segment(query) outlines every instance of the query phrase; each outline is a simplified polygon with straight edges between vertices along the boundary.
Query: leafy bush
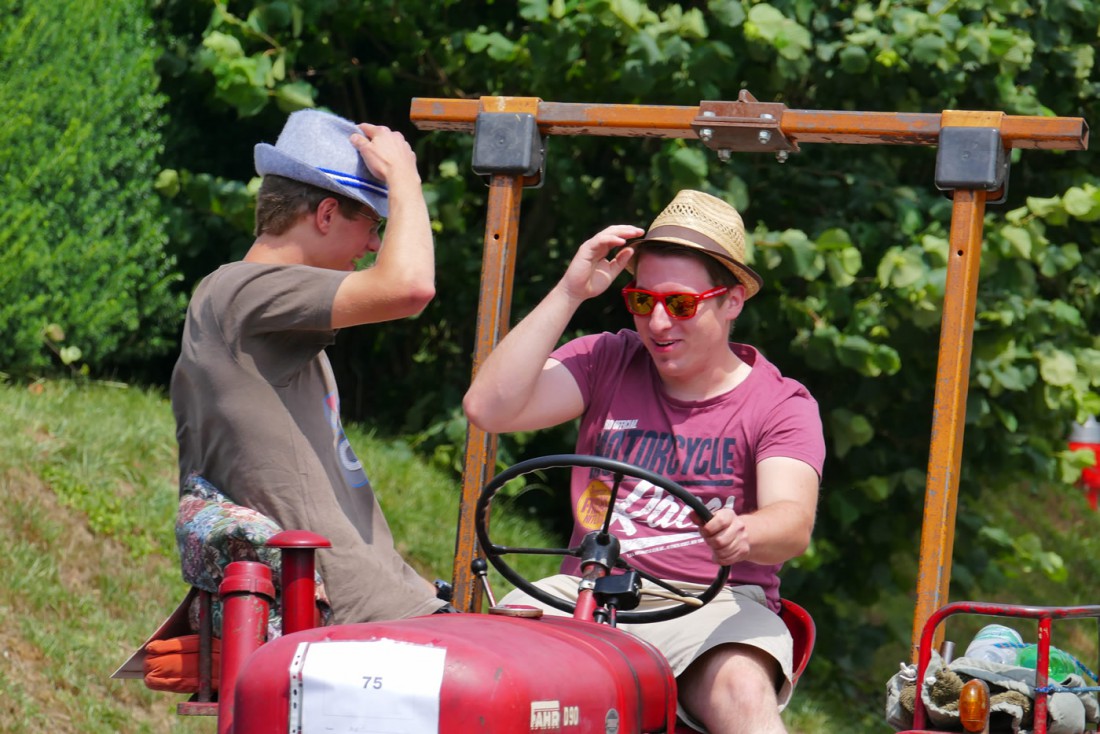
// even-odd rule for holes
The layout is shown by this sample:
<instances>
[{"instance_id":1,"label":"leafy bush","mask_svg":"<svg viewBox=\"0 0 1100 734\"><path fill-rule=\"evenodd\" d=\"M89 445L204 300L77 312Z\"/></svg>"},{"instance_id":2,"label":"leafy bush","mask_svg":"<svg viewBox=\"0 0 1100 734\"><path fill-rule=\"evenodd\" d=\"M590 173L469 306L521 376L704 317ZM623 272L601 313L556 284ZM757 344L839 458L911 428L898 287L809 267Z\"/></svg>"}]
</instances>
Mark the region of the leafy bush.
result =
<instances>
[{"instance_id":1,"label":"leafy bush","mask_svg":"<svg viewBox=\"0 0 1100 734\"><path fill-rule=\"evenodd\" d=\"M0 126L0 189L3 193L3 214L0 218L0 339L0 369L17 374L39 373L59 364L49 347L64 353L65 363L85 362L101 373L171 351L181 319L183 301L173 288L180 279L166 250L165 222L154 187L163 120L145 9L131 0L91 0L80 5L0 0L0 106L4 111L4 124Z\"/></svg>"}]
</instances>

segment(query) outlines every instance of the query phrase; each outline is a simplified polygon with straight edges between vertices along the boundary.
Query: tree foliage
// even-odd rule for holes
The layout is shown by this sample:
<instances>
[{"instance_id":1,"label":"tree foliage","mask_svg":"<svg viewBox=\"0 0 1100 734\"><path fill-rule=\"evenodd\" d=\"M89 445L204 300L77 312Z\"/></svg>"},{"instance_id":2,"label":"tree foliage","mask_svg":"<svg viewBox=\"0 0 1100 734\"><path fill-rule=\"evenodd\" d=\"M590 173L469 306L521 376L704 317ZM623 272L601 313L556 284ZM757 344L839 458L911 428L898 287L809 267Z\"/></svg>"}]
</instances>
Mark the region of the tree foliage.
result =
<instances>
[{"instance_id":1,"label":"tree foliage","mask_svg":"<svg viewBox=\"0 0 1100 734\"><path fill-rule=\"evenodd\" d=\"M147 12L138 4L121 0L94 0L77 13L64 4L0 1L0 103L5 115L0 130L0 186L4 199L4 215L0 221L0 333L0 369L22 375L60 367L62 362L77 370L84 360L101 372L143 361L175 349L182 300L175 290L179 277L166 250L167 238L153 181L157 173L163 98L158 94Z\"/></svg>"},{"instance_id":2,"label":"tree foliage","mask_svg":"<svg viewBox=\"0 0 1100 734\"><path fill-rule=\"evenodd\" d=\"M315 104L402 130L417 144L437 237L438 297L418 320L342 336L336 353L350 411L398 431L423 430L450 461L464 434L456 412L470 372L487 189L470 170L471 136L416 132L407 117L411 97L535 96L548 101L688 105L736 98L740 89L795 109L936 112L946 109L1002 110L1009 114L1095 117L1098 89L1094 67L1098 4L1012 0L906 0L893 3L723 0L649 4L636 0L523 0L504 2L378 0L372 3L215 1L209 14L182 0L156 3L168 52L162 60L179 140L166 157L192 191L175 199L181 212L199 213L216 228L245 216L250 144L274 138L288 110ZM830 451L813 547L785 571L784 591L810 606L833 631L822 643L826 659L856 666L850 650L873 649L897 631L866 624L883 590L913 589L949 239L950 202L935 187L935 149L903 146L806 145L784 165L765 155L738 155L724 164L696 141L577 137L548 139L544 185L525 194L513 303L513 321L531 308L561 274L577 243L613 221L646 225L680 187L705 189L737 204L750 224L753 262L767 283L737 325L737 337L761 347L785 372L805 382L820 400ZM968 404L955 582L964 593L1005 573L1012 557L1058 576L1057 555L1027 539L1009 539L984 515L979 496L1016 483L1072 483L1082 459L1063 450L1069 423L1100 412L1100 346L1097 311L1100 261L1093 224L1100 216L1095 154L1013 151L1008 201L987 213ZM629 325L614 296L584 306L572 325L579 332ZM197 237L181 256L198 270L219 263L225 252ZM220 135L197 138L215 120ZM504 450L535 451L507 441ZM540 437L540 450L560 439Z\"/></svg>"}]
</instances>

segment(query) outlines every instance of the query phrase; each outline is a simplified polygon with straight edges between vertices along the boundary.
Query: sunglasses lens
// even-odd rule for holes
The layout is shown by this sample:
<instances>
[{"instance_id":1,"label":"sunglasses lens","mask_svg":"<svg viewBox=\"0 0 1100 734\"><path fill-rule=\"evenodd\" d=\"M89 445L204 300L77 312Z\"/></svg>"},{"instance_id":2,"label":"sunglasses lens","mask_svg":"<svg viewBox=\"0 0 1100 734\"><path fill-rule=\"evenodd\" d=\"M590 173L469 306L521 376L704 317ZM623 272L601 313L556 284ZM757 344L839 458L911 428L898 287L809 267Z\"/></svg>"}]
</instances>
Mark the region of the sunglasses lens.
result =
<instances>
[{"instance_id":1,"label":"sunglasses lens","mask_svg":"<svg viewBox=\"0 0 1100 734\"><path fill-rule=\"evenodd\" d=\"M651 313L655 304L655 300L653 296L649 294L635 291L631 291L626 293L626 301L629 311L634 314L643 316Z\"/></svg>"},{"instance_id":2,"label":"sunglasses lens","mask_svg":"<svg viewBox=\"0 0 1100 734\"><path fill-rule=\"evenodd\" d=\"M665 305L670 315L676 318L689 318L694 315L697 304L697 300L695 296L691 294L683 293L666 296L665 301Z\"/></svg>"}]
</instances>

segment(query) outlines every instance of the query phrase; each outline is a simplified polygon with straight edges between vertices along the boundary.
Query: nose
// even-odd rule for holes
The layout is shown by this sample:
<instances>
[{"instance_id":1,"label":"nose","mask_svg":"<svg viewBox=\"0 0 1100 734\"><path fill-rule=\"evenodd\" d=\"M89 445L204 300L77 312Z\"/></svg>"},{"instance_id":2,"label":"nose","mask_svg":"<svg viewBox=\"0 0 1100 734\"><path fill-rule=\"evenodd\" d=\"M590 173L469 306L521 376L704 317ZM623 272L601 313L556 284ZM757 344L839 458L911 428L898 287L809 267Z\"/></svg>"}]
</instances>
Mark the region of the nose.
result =
<instances>
[{"instance_id":1,"label":"nose","mask_svg":"<svg viewBox=\"0 0 1100 734\"><path fill-rule=\"evenodd\" d=\"M371 252L380 252L382 245L382 238L377 230L373 230L368 238L367 249Z\"/></svg>"},{"instance_id":2,"label":"nose","mask_svg":"<svg viewBox=\"0 0 1100 734\"><path fill-rule=\"evenodd\" d=\"M659 301L654 307L649 317L649 326L651 331L664 331L672 327L673 320L669 314L663 301Z\"/></svg>"}]
</instances>

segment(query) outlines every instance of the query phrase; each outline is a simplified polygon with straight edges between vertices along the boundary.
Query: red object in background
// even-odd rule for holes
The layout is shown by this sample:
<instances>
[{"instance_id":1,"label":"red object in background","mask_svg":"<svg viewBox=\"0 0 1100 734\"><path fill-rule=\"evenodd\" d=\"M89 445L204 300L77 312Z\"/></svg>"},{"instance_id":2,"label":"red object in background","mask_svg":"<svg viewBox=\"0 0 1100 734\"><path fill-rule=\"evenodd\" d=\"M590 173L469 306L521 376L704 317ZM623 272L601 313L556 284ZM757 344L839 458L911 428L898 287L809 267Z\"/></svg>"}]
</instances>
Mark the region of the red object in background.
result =
<instances>
[{"instance_id":1,"label":"red object in background","mask_svg":"<svg viewBox=\"0 0 1100 734\"><path fill-rule=\"evenodd\" d=\"M1071 433L1068 444L1069 450L1078 450L1087 449L1093 452L1093 466L1083 469L1080 482L1081 486L1087 491L1087 495L1090 506L1095 512L1098 508L1098 495L1100 495L1100 424L1095 417L1091 417L1083 424L1075 424Z\"/></svg>"}]
</instances>

